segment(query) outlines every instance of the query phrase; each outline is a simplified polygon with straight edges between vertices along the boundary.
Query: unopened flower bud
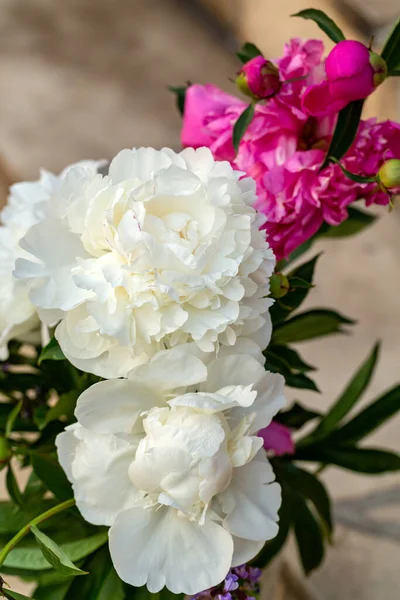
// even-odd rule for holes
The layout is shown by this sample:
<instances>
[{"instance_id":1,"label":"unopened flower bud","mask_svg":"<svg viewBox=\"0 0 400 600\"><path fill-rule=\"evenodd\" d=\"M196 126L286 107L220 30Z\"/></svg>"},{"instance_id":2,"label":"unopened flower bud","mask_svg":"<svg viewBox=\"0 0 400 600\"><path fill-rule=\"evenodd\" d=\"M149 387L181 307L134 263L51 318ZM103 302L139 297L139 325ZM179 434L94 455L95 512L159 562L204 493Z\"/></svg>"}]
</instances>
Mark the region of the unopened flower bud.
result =
<instances>
[{"instance_id":1,"label":"unopened flower bud","mask_svg":"<svg viewBox=\"0 0 400 600\"><path fill-rule=\"evenodd\" d=\"M236 79L236 83L240 91L246 95L256 100L266 99L275 95L279 90L281 85L278 68L272 62L267 60L262 56L257 56L244 64Z\"/></svg>"},{"instance_id":2,"label":"unopened flower bud","mask_svg":"<svg viewBox=\"0 0 400 600\"><path fill-rule=\"evenodd\" d=\"M290 289L290 285L288 279L284 274L280 273L274 273L270 279L270 296L276 299L280 298L286 295Z\"/></svg>"},{"instance_id":3,"label":"unopened flower bud","mask_svg":"<svg viewBox=\"0 0 400 600\"><path fill-rule=\"evenodd\" d=\"M9 461L12 455L9 445L8 441L5 437L1 436L0 439L0 469L4 467Z\"/></svg>"},{"instance_id":4,"label":"unopened flower bud","mask_svg":"<svg viewBox=\"0 0 400 600\"><path fill-rule=\"evenodd\" d=\"M400 159L390 159L385 162L381 167L378 173L378 180L381 185L385 190L389 190L393 189L400 188Z\"/></svg>"},{"instance_id":5,"label":"unopened flower bud","mask_svg":"<svg viewBox=\"0 0 400 600\"><path fill-rule=\"evenodd\" d=\"M387 75L387 66L385 60L380 56L374 52L370 50L369 53L369 62L372 67L373 71L373 86L377 87L386 79Z\"/></svg>"}]
</instances>

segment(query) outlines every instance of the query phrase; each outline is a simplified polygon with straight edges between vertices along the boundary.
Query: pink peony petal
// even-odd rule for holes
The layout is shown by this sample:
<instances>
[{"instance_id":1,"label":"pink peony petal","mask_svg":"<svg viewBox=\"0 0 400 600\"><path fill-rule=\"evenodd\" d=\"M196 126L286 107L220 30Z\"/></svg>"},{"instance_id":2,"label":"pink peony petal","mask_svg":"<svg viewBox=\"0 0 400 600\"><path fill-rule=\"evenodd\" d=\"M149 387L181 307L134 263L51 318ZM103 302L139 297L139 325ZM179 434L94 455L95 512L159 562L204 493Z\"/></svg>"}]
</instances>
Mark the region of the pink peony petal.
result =
<instances>
[{"instance_id":1,"label":"pink peony petal","mask_svg":"<svg viewBox=\"0 0 400 600\"><path fill-rule=\"evenodd\" d=\"M348 99L337 98L332 94L331 83L327 81L322 82L322 83L309 87L304 94L302 98L302 107L305 113L311 116L318 117L322 117L339 112L343 108L349 103Z\"/></svg>"}]
</instances>

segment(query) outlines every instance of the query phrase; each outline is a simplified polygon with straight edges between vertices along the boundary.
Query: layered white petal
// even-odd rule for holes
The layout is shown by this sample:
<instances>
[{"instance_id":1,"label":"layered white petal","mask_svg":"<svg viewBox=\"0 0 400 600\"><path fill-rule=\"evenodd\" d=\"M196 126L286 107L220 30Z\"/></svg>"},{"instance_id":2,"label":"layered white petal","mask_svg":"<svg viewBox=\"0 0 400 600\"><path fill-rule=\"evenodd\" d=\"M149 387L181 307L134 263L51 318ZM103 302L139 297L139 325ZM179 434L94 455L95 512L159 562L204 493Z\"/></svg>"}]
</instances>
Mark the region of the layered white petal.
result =
<instances>
[{"instance_id":1,"label":"layered white petal","mask_svg":"<svg viewBox=\"0 0 400 600\"><path fill-rule=\"evenodd\" d=\"M151 509L133 508L120 513L111 528L109 535L111 556L115 569L122 580L133 586L141 586L146 585L151 593L158 593L165 585L172 593L192 595L218 584L224 579L231 565L233 550L232 536L219 525L208 519L200 526L170 508Z\"/></svg>"}]
</instances>

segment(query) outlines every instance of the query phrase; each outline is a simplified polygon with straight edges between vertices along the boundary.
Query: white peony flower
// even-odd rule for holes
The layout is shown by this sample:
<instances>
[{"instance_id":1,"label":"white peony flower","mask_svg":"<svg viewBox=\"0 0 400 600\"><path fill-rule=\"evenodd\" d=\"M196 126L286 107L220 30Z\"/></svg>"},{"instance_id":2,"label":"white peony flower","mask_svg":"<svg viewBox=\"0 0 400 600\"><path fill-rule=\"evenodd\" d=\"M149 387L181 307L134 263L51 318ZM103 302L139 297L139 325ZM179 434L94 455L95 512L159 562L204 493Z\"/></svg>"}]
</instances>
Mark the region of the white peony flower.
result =
<instances>
[{"instance_id":1,"label":"white peony flower","mask_svg":"<svg viewBox=\"0 0 400 600\"><path fill-rule=\"evenodd\" d=\"M86 390L79 398L76 411L77 423L68 427L56 440L59 460L72 484L77 506L86 520L94 524L110 526L109 541L112 560L121 579L134 586L147 585L150 592L157 592L165 586L172 592L192 595L221 582L230 568L248 561L257 554L265 542L276 535L281 493L256 431L268 424L284 403L283 389L284 381L280 375L266 372L254 357L224 349L224 355L210 360L208 368L184 346L158 353L150 362L134 370L131 379L103 381Z\"/></svg>"},{"instance_id":2,"label":"white peony flower","mask_svg":"<svg viewBox=\"0 0 400 600\"><path fill-rule=\"evenodd\" d=\"M36 310L29 298L29 291L26 282L16 280L13 274L17 258L29 258L29 254L20 248L19 243L30 227L40 222L48 216L61 214L60 193L61 183L67 171L63 171L59 176L42 170L39 181L17 183L11 186L7 204L0 213L0 219L2 223L0 227L0 361L8 358L8 343L11 339L18 338L24 341L40 342L40 322ZM84 164L91 165L95 170L100 163L89 162Z\"/></svg>"},{"instance_id":3,"label":"white peony flower","mask_svg":"<svg viewBox=\"0 0 400 600\"><path fill-rule=\"evenodd\" d=\"M268 280L274 268L274 256L259 228L264 219L251 206L255 199L255 182L248 178L240 179L242 173L233 171L228 163L215 162L209 149L187 149L179 154L167 149L159 151L149 148L121 151L111 163L108 176L102 176L89 169L78 166L67 171L61 190L64 205L62 217L49 217L30 229L21 244L31 257L17 262L16 277L30 281L32 301L45 321L51 323L60 320L55 334L67 358L77 367L107 378L125 376L134 367L145 362L158 351L192 341L203 351L211 352L220 345L233 345L238 336L253 337L262 349L268 344L271 331L268 309L272 301L265 297L269 292Z\"/></svg>"}]
</instances>

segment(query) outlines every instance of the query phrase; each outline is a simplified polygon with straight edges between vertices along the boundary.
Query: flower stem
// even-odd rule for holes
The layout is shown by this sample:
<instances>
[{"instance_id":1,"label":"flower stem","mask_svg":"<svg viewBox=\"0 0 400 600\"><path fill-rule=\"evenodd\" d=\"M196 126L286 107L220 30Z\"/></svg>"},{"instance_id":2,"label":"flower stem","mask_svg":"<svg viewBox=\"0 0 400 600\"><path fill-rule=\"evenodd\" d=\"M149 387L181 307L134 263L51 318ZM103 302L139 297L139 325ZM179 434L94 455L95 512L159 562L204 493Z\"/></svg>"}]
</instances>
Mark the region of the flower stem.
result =
<instances>
[{"instance_id":1,"label":"flower stem","mask_svg":"<svg viewBox=\"0 0 400 600\"><path fill-rule=\"evenodd\" d=\"M57 514L75 505L75 499L72 498L52 508L47 511L36 517L21 529L4 547L0 553L0 567L2 566L8 555L14 548L19 542L22 539L30 532L32 526L35 526Z\"/></svg>"}]
</instances>

